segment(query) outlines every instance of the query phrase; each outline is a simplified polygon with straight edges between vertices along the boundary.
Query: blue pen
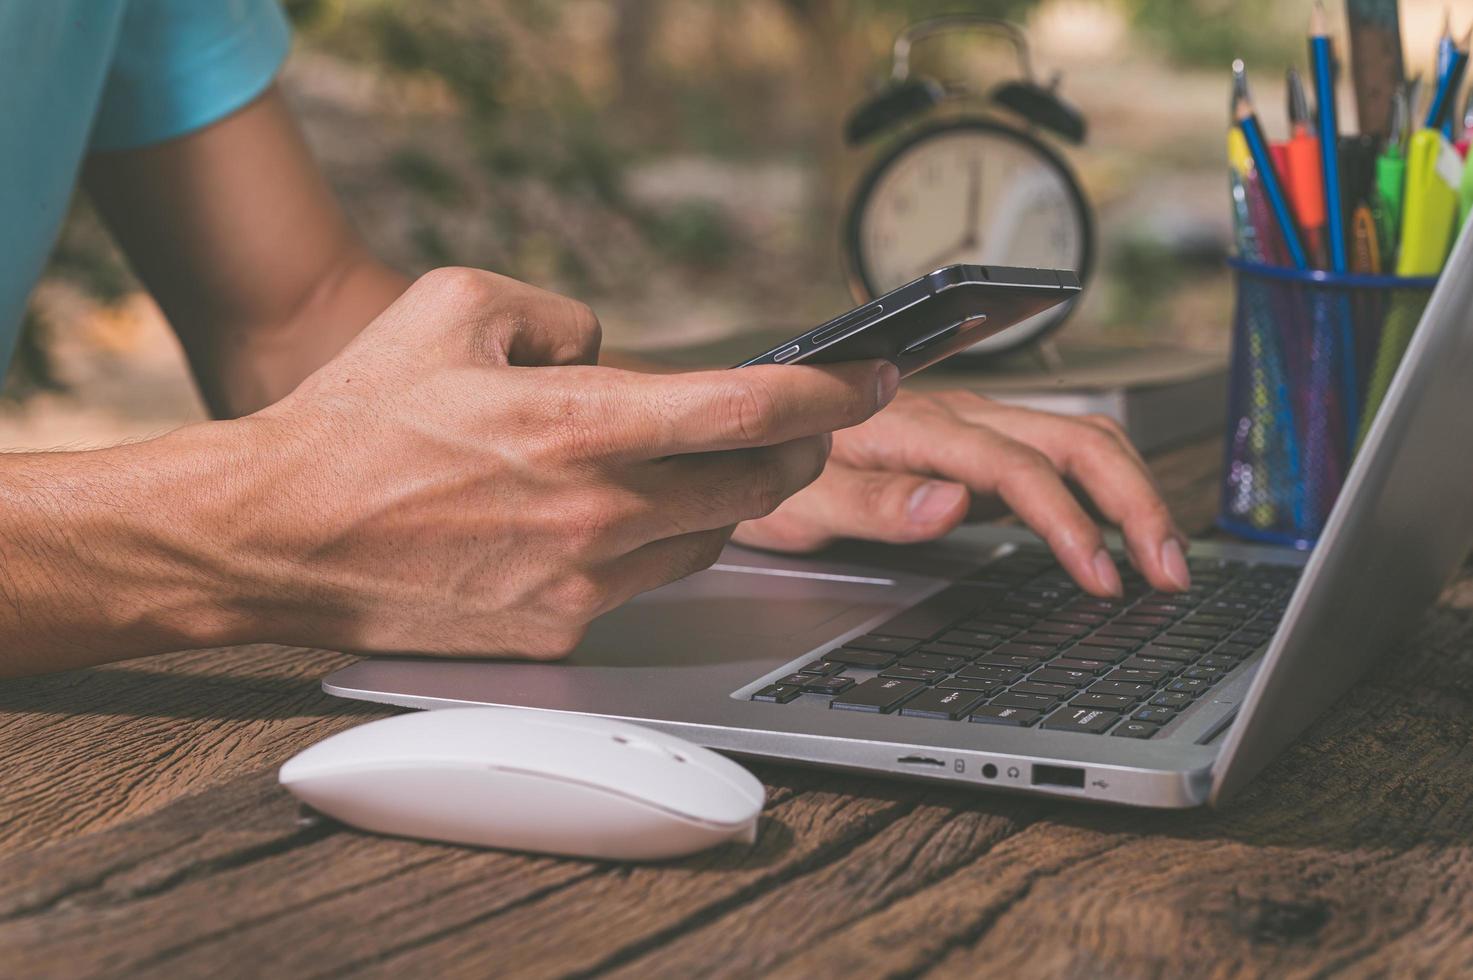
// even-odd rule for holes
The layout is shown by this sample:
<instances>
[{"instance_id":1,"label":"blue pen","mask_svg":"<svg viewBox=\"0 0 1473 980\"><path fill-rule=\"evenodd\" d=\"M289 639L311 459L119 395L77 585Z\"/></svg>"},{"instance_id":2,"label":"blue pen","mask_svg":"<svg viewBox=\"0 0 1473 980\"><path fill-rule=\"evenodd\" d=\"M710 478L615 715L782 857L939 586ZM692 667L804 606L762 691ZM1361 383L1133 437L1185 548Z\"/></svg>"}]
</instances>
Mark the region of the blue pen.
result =
<instances>
[{"instance_id":1,"label":"blue pen","mask_svg":"<svg viewBox=\"0 0 1473 980\"><path fill-rule=\"evenodd\" d=\"M1345 227L1345 214L1341 189L1338 146L1339 140L1334 73L1334 57L1328 32L1327 17L1322 0L1315 0L1311 14L1309 48L1315 85L1323 181L1326 199L1327 233L1332 270L1337 274L1344 275L1348 269ZM1354 432L1357 426L1357 388L1354 358L1354 334L1348 304L1340 303L1340 330L1342 349L1341 366L1341 383L1348 430Z\"/></svg>"},{"instance_id":2,"label":"blue pen","mask_svg":"<svg viewBox=\"0 0 1473 980\"><path fill-rule=\"evenodd\" d=\"M1469 58L1468 44L1473 35L1471 29L1461 48L1455 47L1450 57L1446 70L1439 78L1426 122L1426 128L1443 130L1445 136L1450 134L1452 119L1452 112Z\"/></svg>"},{"instance_id":3,"label":"blue pen","mask_svg":"<svg viewBox=\"0 0 1473 980\"><path fill-rule=\"evenodd\" d=\"M1232 62L1237 94L1234 106L1234 114L1248 144L1260 182L1274 214L1292 263L1296 269L1303 270L1308 268L1307 256L1264 136L1247 91L1243 62L1239 59Z\"/></svg>"}]
</instances>

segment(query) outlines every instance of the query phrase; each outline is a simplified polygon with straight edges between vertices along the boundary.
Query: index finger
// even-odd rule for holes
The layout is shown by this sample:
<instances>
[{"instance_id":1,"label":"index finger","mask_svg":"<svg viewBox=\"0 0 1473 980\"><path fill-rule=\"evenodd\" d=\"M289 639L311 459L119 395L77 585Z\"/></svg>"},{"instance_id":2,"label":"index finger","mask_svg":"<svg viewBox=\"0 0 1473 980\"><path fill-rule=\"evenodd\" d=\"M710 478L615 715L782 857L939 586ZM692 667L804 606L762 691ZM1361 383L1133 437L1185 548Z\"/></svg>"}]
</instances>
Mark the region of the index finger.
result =
<instances>
[{"instance_id":1,"label":"index finger","mask_svg":"<svg viewBox=\"0 0 1473 980\"><path fill-rule=\"evenodd\" d=\"M803 365L762 365L732 370L694 372L672 375L633 375L627 403L632 415L623 427L625 448L654 455L670 455L768 446L846 428L863 422L894 399L900 380L895 365L882 360L853 362L822 367Z\"/></svg>"}]
</instances>

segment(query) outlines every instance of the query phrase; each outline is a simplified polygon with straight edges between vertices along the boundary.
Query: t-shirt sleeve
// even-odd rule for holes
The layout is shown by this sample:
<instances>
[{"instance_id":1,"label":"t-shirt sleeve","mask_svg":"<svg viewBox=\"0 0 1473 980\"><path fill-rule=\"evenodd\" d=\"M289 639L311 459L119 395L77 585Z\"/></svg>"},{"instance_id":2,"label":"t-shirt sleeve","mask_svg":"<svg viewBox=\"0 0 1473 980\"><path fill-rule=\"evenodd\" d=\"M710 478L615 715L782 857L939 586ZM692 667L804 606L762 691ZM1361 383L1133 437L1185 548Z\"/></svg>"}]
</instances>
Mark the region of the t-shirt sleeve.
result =
<instances>
[{"instance_id":1,"label":"t-shirt sleeve","mask_svg":"<svg viewBox=\"0 0 1473 980\"><path fill-rule=\"evenodd\" d=\"M270 85L290 47L290 30L278 0L128 0L114 55L93 128L91 148L97 150L127 149L171 139L207 125L248 104Z\"/></svg>"}]
</instances>

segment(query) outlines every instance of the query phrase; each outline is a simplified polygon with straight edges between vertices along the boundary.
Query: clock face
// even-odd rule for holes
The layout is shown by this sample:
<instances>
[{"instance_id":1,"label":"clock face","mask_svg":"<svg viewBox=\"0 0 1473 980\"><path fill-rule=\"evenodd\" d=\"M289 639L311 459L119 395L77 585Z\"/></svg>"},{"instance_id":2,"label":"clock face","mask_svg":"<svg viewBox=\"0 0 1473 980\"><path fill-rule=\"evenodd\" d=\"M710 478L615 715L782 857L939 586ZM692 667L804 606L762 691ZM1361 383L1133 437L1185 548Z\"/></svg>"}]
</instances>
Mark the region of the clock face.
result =
<instances>
[{"instance_id":1,"label":"clock face","mask_svg":"<svg viewBox=\"0 0 1473 980\"><path fill-rule=\"evenodd\" d=\"M870 294L879 295L941 267L957 263L1067 269L1084 276L1088 253L1088 231L1083 202L1071 177L1051 153L1013 131L973 122L952 125L922 135L883 163L869 181L851 219L851 257ZM1046 330L1067 312L1067 307L1043 313L975 346L977 352L1014 347Z\"/></svg>"}]
</instances>

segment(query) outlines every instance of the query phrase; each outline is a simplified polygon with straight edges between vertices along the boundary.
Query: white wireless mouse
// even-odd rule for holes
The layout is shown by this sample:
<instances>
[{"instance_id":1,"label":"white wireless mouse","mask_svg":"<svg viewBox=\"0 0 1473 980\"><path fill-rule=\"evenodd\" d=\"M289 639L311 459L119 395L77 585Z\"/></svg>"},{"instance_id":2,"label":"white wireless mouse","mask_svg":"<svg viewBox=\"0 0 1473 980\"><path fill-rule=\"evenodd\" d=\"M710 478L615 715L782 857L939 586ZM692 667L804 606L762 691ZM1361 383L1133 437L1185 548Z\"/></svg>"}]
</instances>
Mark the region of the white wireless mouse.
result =
<instances>
[{"instance_id":1,"label":"white wireless mouse","mask_svg":"<svg viewBox=\"0 0 1473 980\"><path fill-rule=\"evenodd\" d=\"M347 824L373 832L514 850L617 860L653 860L689 854L726 841L753 843L766 792L754 776L727 758L673 736L621 722L509 708L458 708L416 712L368 723L333 736L295 755L280 769L279 782L309 806Z\"/></svg>"}]
</instances>

